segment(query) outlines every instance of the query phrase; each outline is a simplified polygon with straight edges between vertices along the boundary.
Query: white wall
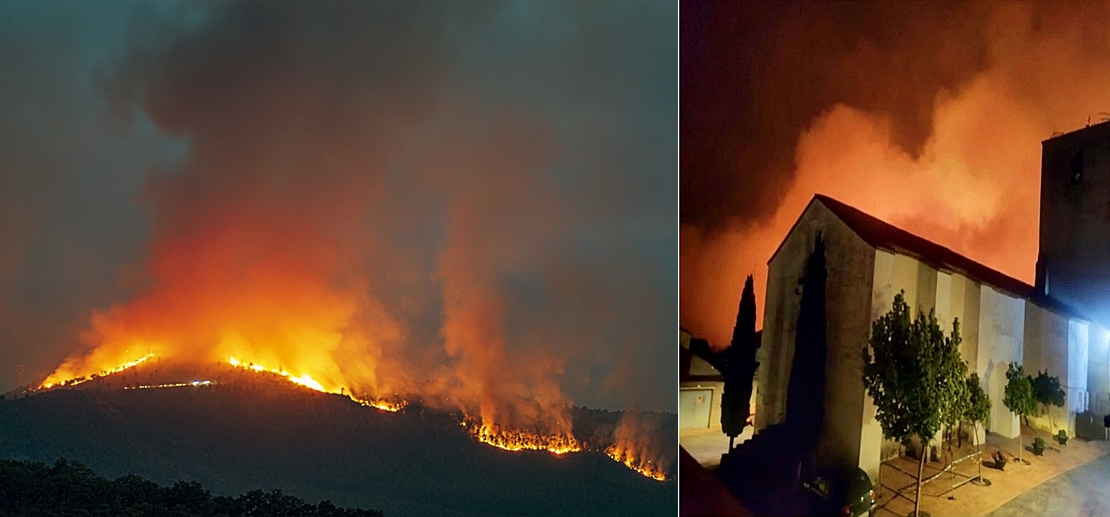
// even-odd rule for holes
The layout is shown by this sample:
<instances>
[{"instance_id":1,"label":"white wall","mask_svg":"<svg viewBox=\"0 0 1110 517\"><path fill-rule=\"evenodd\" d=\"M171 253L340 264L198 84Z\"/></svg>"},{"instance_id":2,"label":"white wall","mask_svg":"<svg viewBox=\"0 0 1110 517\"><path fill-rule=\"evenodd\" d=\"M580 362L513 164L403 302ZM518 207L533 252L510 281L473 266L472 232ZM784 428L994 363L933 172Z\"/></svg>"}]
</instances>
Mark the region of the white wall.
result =
<instances>
[{"instance_id":1,"label":"white wall","mask_svg":"<svg viewBox=\"0 0 1110 517\"><path fill-rule=\"evenodd\" d=\"M1017 437L1020 431L1018 418L1005 407L1003 401L1006 382L1006 372L1011 362L1021 363L1024 343L1024 321L1025 301L999 292L988 286L980 286L979 346L976 370L992 403L989 430L1008 438Z\"/></svg>"},{"instance_id":2,"label":"white wall","mask_svg":"<svg viewBox=\"0 0 1110 517\"><path fill-rule=\"evenodd\" d=\"M1039 414L1042 408L1038 407L1038 414L1030 419L1031 424L1054 433L1060 428L1067 429L1070 435L1074 427L1074 411L1070 410L1076 397L1067 386L1071 382L1079 382L1069 364L1074 361L1077 337L1072 331L1072 322L1066 317L1056 314L1027 300L1025 310L1025 328L1022 363L1028 376L1035 376L1041 371L1046 371L1049 375L1057 377L1068 394L1064 408L1048 407L1049 414Z\"/></svg>"},{"instance_id":3,"label":"white wall","mask_svg":"<svg viewBox=\"0 0 1110 517\"><path fill-rule=\"evenodd\" d=\"M879 468L883 456L882 451L884 440L881 427L875 418L876 408L871 398L865 391L859 452L859 466L874 480L878 480ZM875 250L870 321L874 322L891 309L895 292L893 286L895 255L883 250Z\"/></svg>"},{"instance_id":4,"label":"white wall","mask_svg":"<svg viewBox=\"0 0 1110 517\"><path fill-rule=\"evenodd\" d=\"M1090 411L1100 415L1110 414L1110 332L1104 327L1095 323L1089 323L1088 328L1089 341L1088 346L1088 375L1087 379L1088 385Z\"/></svg>"},{"instance_id":5,"label":"white wall","mask_svg":"<svg viewBox=\"0 0 1110 517\"><path fill-rule=\"evenodd\" d=\"M1090 347L1089 336L1089 323L1077 320L1069 320L1068 362L1066 408L1069 414L1068 434L1074 436L1075 432L1074 423L1075 414L1086 411L1089 405L1088 390L1088 380Z\"/></svg>"}]
</instances>

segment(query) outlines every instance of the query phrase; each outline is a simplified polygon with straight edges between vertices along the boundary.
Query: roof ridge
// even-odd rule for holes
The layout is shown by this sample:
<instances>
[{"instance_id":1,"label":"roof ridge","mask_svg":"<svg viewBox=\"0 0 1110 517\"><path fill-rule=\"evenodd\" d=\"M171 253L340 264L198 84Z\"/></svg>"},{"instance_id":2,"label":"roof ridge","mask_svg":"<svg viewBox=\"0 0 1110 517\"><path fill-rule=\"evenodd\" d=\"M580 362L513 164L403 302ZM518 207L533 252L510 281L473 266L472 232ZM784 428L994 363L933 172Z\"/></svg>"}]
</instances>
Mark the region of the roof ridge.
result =
<instances>
[{"instance_id":1,"label":"roof ridge","mask_svg":"<svg viewBox=\"0 0 1110 517\"><path fill-rule=\"evenodd\" d=\"M816 193L813 199L820 202L868 244L877 249L883 249L910 256L939 271L948 271L960 274L979 283L1024 299L1050 309L1083 319L1088 319L1073 308L1048 295L1041 293L1033 286L970 258L950 248L900 228L827 195Z\"/></svg>"}]
</instances>

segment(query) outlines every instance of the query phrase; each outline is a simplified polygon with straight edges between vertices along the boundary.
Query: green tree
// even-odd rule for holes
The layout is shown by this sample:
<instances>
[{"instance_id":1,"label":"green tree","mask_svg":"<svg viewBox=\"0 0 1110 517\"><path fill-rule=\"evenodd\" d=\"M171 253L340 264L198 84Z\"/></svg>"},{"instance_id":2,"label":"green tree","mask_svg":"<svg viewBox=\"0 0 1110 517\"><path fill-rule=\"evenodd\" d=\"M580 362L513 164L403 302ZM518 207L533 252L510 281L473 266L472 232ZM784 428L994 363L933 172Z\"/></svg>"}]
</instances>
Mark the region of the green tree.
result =
<instances>
[{"instance_id":1,"label":"green tree","mask_svg":"<svg viewBox=\"0 0 1110 517\"><path fill-rule=\"evenodd\" d=\"M981 422L985 424L989 422L989 418L991 403L989 397L982 387L982 385L977 373L971 373L966 380L966 386L965 390L967 399L963 419L972 423L973 431L973 440L977 450L979 450L980 445L977 440L978 424ZM982 480L982 461L978 461L979 469L979 479Z\"/></svg>"},{"instance_id":2,"label":"green tree","mask_svg":"<svg viewBox=\"0 0 1110 517\"><path fill-rule=\"evenodd\" d=\"M1011 362L1006 373L1007 381L1003 402L1010 411L1019 417L1019 452L1018 457L1019 461L1023 461L1022 456L1023 443L1020 428L1020 418L1031 416L1036 409L1036 401L1030 380L1025 374L1023 366L1015 362Z\"/></svg>"},{"instance_id":3,"label":"green tree","mask_svg":"<svg viewBox=\"0 0 1110 517\"><path fill-rule=\"evenodd\" d=\"M1048 375L1047 371L1040 371L1036 377L1030 377L1034 399L1041 404L1043 411L1048 414L1050 423L1051 431L1055 431L1055 424L1050 406L1063 407L1065 403L1066 393L1060 384L1059 378Z\"/></svg>"},{"instance_id":4,"label":"green tree","mask_svg":"<svg viewBox=\"0 0 1110 517\"><path fill-rule=\"evenodd\" d=\"M869 347L864 347L863 383L876 408L876 418L887 438L900 441L916 436L922 443L913 515L919 515L921 485L928 442L939 430L944 422L954 420L953 414L960 408L960 400L966 388L966 366L959 354L960 337L958 320L953 322L953 332L946 338L932 310L927 317L920 313L911 322L910 311L904 299L904 291L894 297L891 311L874 322Z\"/></svg>"}]
</instances>

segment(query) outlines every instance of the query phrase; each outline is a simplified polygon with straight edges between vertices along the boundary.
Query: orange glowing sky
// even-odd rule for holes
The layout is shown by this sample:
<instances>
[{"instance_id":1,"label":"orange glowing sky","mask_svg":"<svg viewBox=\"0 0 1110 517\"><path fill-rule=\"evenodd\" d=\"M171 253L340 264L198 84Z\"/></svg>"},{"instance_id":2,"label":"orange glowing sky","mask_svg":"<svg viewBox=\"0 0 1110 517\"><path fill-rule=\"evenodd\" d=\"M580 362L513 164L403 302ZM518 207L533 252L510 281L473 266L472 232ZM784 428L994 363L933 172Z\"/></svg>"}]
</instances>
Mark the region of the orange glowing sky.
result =
<instances>
[{"instance_id":1,"label":"orange glowing sky","mask_svg":"<svg viewBox=\"0 0 1110 517\"><path fill-rule=\"evenodd\" d=\"M675 6L663 4L550 4L245 3L61 8L0 5L0 60L18 70L0 82L0 135L30 134L47 142L0 139L0 336L0 365L27 364L24 382L55 382L106 371L148 356L173 363L226 363L233 357L318 389L422 401L510 429L529 428L560 438L570 433L570 405L675 412L675 360L671 344L677 304L674 169L677 162ZM24 41L8 18L31 26ZM155 157L141 152L147 146L171 149Z\"/></svg>"},{"instance_id":2,"label":"orange glowing sky","mask_svg":"<svg viewBox=\"0 0 1110 517\"><path fill-rule=\"evenodd\" d=\"M745 276L754 273L761 327L767 261L814 193L826 194L888 222L946 246L1016 278L1032 283L1037 251L1041 142L1056 133L1078 129L1110 108L1110 35L1098 28L1110 20L1110 6L1089 4L1073 10L1044 5L1005 2L947 9L916 6L914 12L877 14L869 21L844 20L815 25L814 31L839 42L815 50L825 61L778 61L783 68L816 67L778 72L778 77L808 76L812 82L784 85L796 99L819 98L808 102L815 109L794 129L769 121L765 131L794 135L789 146L760 148L761 152L781 155L784 172L775 172L773 156L755 165L742 142L717 163L734 168L729 199L693 198L694 187L712 181L707 173L684 184L680 243L681 325L719 346L728 342ZM804 39L786 23L767 31L775 55L809 52ZM933 31L938 41L892 37L888 25L918 36ZM717 207L732 213L724 224L712 222L711 215ZM686 44L682 53L713 51L710 44ZM871 74L871 80L833 84L828 81ZM683 124L700 116L696 106L685 108ZM799 116L788 107L758 109L782 112L783 119ZM940 23L970 9L974 14L945 26ZM724 133L726 129L706 129L691 138ZM684 94L693 88L710 88L713 78L684 89ZM822 88L842 92L831 96L813 91ZM790 38L801 40L797 47L789 47ZM745 66L745 59L737 58L734 66ZM833 5L813 9L837 11ZM753 142L764 137L748 133Z\"/></svg>"}]
</instances>

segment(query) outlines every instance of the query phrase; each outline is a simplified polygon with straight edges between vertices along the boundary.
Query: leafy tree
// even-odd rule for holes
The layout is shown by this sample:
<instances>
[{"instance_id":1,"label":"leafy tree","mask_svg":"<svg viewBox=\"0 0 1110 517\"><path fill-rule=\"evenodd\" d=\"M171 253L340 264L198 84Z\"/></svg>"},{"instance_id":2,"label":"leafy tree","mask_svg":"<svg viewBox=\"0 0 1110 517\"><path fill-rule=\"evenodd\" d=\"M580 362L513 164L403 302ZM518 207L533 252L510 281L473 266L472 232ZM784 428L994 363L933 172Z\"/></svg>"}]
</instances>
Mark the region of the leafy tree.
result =
<instances>
[{"instance_id":1,"label":"leafy tree","mask_svg":"<svg viewBox=\"0 0 1110 517\"><path fill-rule=\"evenodd\" d=\"M946 421L954 421L958 410L971 406L960 402L966 390L966 367L959 354L960 337L958 320L954 320L952 333L946 338L932 310L927 317L920 313L913 321L902 291L895 296L891 310L873 323L869 347L864 347L863 384L876 406L876 418L887 438L902 441L916 436L922 443L913 515L919 515L921 486L928 442Z\"/></svg>"},{"instance_id":2,"label":"leafy tree","mask_svg":"<svg viewBox=\"0 0 1110 517\"><path fill-rule=\"evenodd\" d=\"M962 427L962 423L967 420L966 416L971 410L971 395L967 382L967 364L961 360L948 365L955 370L955 377L965 380L957 385L951 393L952 397L949 405L942 414L942 421L950 448L952 433L956 435L958 444L963 445L959 440L959 431ZM959 336L959 320L953 320L953 335L957 341L956 345L957 351L962 340Z\"/></svg>"},{"instance_id":3,"label":"leafy tree","mask_svg":"<svg viewBox=\"0 0 1110 517\"><path fill-rule=\"evenodd\" d=\"M1007 381L1003 402L1006 407L1017 416L1027 418L1033 414L1036 409L1036 399L1033 392L1032 384L1024 372L1023 366L1015 362L1011 362L1006 373ZM1023 446L1019 420L1019 449L1018 460L1022 461L1022 452Z\"/></svg>"},{"instance_id":4,"label":"leafy tree","mask_svg":"<svg viewBox=\"0 0 1110 517\"><path fill-rule=\"evenodd\" d=\"M1055 432L1055 423L1049 406L1064 407L1066 396L1065 390L1061 387L1059 377L1049 376L1047 370L1038 372L1038 376L1029 378L1032 388L1034 399L1041 404L1043 411L1048 414L1050 423L1051 430Z\"/></svg>"},{"instance_id":5,"label":"leafy tree","mask_svg":"<svg viewBox=\"0 0 1110 517\"><path fill-rule=\"evenodd\" d=\"M973 438L977 451L980 445L977 441L977 437L978 423L985 423L989 422L989 418L991 403L989 397L982 387L981 382L977 373L971 373L966 380L966 386L965 390L967 401L963 415L963 419L972 423L973 431ZM983 462L979 460L979 478L982 479L981 467Z\"/></svg>"}]
</instances>

